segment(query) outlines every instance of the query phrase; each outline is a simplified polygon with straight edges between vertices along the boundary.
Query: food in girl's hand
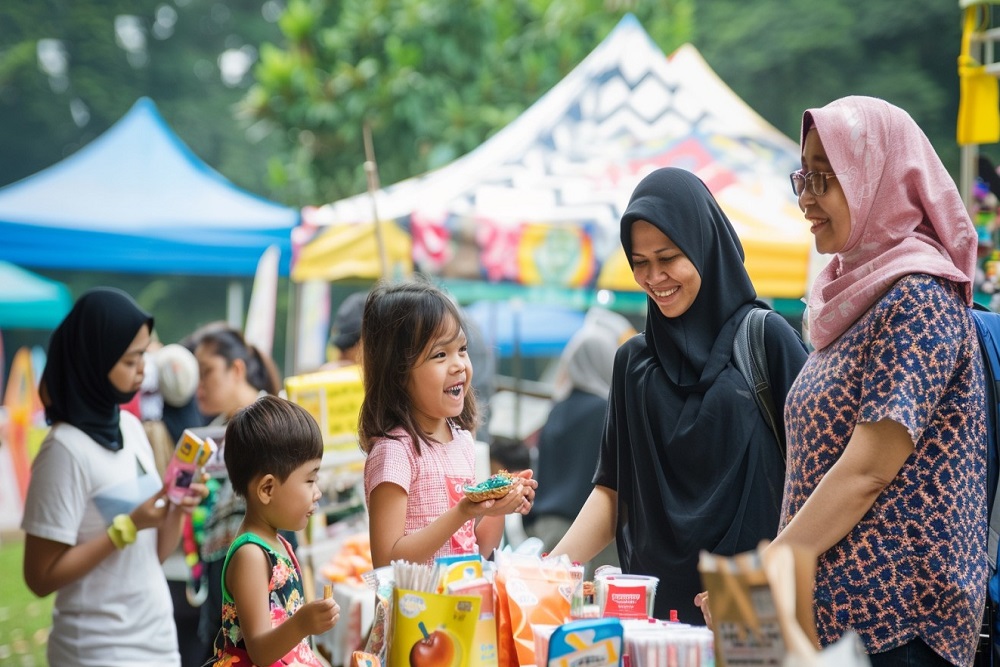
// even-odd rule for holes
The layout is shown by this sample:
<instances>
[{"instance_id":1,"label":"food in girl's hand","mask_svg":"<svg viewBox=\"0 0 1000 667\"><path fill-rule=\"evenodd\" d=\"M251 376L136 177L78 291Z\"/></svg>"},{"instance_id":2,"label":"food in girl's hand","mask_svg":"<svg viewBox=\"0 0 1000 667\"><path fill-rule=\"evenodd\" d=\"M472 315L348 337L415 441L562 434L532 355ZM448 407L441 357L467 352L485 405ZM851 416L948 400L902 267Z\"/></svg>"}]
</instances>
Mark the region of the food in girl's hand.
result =
<instances>
[{"instance_id":1,"label":"food in girl's hand","mask_svg":"<svg viewBox=\"0 0 1000 667\"><path fill-rule=\"evenodd\" d=\"M507 495L515 483L516 477L505 470L500 470L498 473L475 485L467 485L462 488L465 494L472 502L480 502L491 499L498 499Z\"/></svg>"}]
</instances>

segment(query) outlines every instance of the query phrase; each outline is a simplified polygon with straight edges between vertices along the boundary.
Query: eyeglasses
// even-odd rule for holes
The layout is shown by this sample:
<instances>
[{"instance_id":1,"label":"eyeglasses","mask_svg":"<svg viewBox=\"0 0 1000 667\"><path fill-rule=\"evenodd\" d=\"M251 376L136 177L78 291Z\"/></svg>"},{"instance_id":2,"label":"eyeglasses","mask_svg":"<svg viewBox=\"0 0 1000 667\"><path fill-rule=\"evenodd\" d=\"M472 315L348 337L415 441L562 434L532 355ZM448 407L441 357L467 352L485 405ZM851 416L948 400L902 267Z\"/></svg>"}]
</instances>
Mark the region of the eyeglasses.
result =
<instances>
[{"instance_id":1,"label":"eyeglasses","mask_svg":"<svg viewBox=\"0 0 1000 667\"><path fill-rule=\"evenodd\" d=\"M790 180L793 191L796 196L801 196L804 191L807 183L812 195L819 197L824 195L827 190L827 178L836 178L837 174L830 172L823 172L813 171L804 173L800 171L795 171L790 174Z\"/></svg>"}]
</instances>

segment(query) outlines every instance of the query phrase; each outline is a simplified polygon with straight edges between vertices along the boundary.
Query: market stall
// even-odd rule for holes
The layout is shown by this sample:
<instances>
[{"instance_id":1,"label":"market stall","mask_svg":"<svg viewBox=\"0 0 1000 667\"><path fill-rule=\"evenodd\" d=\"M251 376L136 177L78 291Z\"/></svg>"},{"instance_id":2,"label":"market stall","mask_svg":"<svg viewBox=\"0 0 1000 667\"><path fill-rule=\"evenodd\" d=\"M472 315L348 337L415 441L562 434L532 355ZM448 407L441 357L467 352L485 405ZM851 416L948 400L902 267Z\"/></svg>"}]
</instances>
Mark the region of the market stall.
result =
<instances>
[{"instance_id":1,"label":"market stall","mask_svg":"<svg viewBox=\"0 0 1000 667\"><path fill-rule=\"evenodd\" d=\"M761 296L796 300L805 293L811 239L786 181L799 162L798 145L764 121L720 80L691 45L682 46L668 59L633 17L629 16L577 67L518 118L472 152L442 168L387 187L304 211L304 226L317 228L315 241L304 239L304 254L311 243L329 243L322 229L371 224L374 212L410 235L414 267L443 280L476 281L553 288L635 290L617 239L619 220L634 185L652 168L673 165L693 170L706 182L733 221L746 249L748 270Z\"/></svg>"},{"instance_id":2,"label":"market stall","mask_svg":"<svg viewBox=\"0 0 1000 667\"><path fill-rule=\"evenodd\" d=\"M280 273L287 276L291 257L291 231L299 222L298 212L238 188L196 156L169 127L150 98L142 98L107 131L64 160L0 190L0 259L28 267L77 270L196 275L253 276L262 253L272 245L280 250Z\"/></svg>"}]
</instances>

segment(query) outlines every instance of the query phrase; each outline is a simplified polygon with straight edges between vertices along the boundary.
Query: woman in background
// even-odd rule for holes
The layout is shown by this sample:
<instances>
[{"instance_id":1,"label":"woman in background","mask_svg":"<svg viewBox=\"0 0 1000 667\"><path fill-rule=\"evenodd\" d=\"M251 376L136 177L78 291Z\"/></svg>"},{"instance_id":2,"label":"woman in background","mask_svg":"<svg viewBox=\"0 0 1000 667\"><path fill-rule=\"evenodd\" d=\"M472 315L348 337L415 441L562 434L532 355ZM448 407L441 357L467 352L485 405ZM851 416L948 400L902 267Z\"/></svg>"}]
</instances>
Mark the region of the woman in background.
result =
<instances>
[{"instance_id":1,"label":"woman in background","mask_svg":"<svg viewBox=\"0 0 1000 667\"><path fill-rule=\"evenodd\" d=\"M585 325L569 341L561 357L554 404L539 434L537 472L538 488L532 512L524 517L525 529L528 535L541 539L547 552L559 542L580 512L593 488L591 480L598 461L612 378L613 364L619 341L612 331L603 327ZM585 578L592 578L594 569L602 565L618 565L617 549L614 540L586 565Z\"/></svg>"}]
</instances>

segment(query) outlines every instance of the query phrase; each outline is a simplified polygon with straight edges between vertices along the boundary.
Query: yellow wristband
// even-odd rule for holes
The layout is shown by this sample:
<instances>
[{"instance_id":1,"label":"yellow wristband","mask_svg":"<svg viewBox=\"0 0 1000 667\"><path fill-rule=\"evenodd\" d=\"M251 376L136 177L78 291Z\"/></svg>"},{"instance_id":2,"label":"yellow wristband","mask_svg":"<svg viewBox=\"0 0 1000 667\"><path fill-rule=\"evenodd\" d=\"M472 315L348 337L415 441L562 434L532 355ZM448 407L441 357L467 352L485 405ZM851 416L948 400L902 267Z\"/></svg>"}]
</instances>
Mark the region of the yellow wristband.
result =
<instances>
[{"instance_id":1,"label":"yellow wristband","mask_svg":"<svg viewBox=\"0 0 1000 667\"><path fill-rule=\"evenodd\" d=\"M137 535L137 529L131 517L127 514L118 514L113 520L107 531L109 537L116 548L120 550L126 546L135 542Z\"/></svg>"}]
</instances>

